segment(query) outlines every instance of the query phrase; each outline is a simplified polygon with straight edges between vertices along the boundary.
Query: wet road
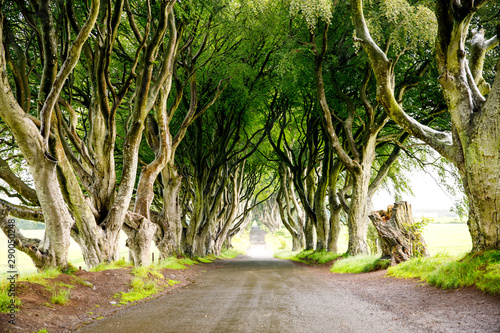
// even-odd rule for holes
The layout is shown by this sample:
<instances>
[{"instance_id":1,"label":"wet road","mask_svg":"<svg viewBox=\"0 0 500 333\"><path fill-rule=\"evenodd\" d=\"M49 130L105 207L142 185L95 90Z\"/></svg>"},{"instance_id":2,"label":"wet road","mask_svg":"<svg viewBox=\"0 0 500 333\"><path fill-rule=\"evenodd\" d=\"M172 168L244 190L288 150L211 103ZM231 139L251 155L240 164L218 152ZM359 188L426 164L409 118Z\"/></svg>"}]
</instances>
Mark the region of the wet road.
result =
<instances>
[{"instance_id":1,"label":"wet road","mask_svg":"<svg viewBox=\"0 0 500 333\"><path fill-rule=\"evenodd\" d=\"M388 311L374 301L364 297L353 290L324 277L316 271L295 265L289 262L270 258L260 258L245 257L228 262L219 268L206 272L193 284L174 293L125 310L107 319L103 319L77 332L133 333L142 332L173 332L177 333L190 332L321 332L429 332L429 326L416 325L399 317L392 311ZM252 243L265 247L261 241L263 232L253 232Z\"/></svg>"}]
</instances>

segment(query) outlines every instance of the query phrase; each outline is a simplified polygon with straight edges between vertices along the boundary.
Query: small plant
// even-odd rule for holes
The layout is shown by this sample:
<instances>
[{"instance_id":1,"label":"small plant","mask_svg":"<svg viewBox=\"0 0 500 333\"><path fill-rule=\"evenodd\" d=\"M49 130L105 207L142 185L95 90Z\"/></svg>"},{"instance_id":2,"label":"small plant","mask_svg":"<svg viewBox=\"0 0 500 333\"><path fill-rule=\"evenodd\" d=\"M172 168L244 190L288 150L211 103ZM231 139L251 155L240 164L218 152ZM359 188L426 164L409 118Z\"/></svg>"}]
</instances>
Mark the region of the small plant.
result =
<instances>
[{"instance_id":1,"label":"small plant","mask_svg":"<svg viewBox=\"0 0 500 333\"><path fill-rule=\"evenodd\" d=\"M42 329L36 332L32 332L35 333L49 333L47 329L45 328L43 329Z\"/></svg>"},{"instance_id":2,"label":"small plant","mask_svg":"<svg viewBox=\"0 0 500 333\"><path fill-rule=\"evenodd\" d=\"M50 301L54 304L65 305L69 302L70 296L71 293L69 289L59 289L58 291L56 290L53 291L52 294Z\"/></svg>"}]
</instances>

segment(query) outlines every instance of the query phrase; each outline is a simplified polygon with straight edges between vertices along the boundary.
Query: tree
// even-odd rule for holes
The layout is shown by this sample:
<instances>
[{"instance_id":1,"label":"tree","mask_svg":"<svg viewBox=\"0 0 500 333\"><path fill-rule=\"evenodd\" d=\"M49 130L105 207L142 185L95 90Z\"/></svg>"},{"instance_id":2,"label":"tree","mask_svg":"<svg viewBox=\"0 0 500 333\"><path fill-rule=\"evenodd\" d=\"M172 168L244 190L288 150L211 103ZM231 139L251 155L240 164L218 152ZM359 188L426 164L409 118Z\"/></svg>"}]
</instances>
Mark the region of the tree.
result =
<instances>
[{"instance_id":1,"label":"tree","mask_svg":"<svg viewBox=\"0 0 500 333\"><path fill-rule=\"evenodd\" d=\"M500 170L500 141L496 139L499 131L497 124L499 110L500 74L497 70L492 85L487 84L482 76L486 53L498 44L498 30L488 40L485 36L486 32L480 29L476 30L470 43L471 56L467 57L466 42L471 23L476 13L491 1L462 1L438 0L435 9L438 26L435 44L436 61L439 73L438 80L442 88L451 119L451 131L447 132L438 131L417 121L406 113L395 97L394 90L394 74L392 62L374 41L367 26L363 13L363 5L361 0L352 0L351 5L357 36L369 58L378 83L377 98L391 117L395 121L407 131L428 144L456 166L460 173L469 202L468 224L473 244L472 252L500 248L500 239L498 235L500 224L498 217L499 206L497 189Z\"/></svg>"}]
</instances>

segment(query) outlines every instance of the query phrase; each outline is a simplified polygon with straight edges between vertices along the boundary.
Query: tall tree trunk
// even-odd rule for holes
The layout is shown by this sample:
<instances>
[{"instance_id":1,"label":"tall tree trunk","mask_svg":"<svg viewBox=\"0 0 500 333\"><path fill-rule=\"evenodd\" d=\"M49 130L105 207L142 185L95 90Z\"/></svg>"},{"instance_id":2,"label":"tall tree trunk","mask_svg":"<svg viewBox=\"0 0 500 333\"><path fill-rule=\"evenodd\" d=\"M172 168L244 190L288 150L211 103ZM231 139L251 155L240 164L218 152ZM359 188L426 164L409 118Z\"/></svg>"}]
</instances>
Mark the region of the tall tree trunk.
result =
<instances>
[{"instance_id":1,"label":"tall tree trunk","mask_svg":"<svg viewBox=\"0 0 500 333\"><path fill-rule=\"evenodd\" d=\"M367 235L368 225L367 221L368 211L367 207L368 189L370 177L370 170L362 170L359 174L353 175L353 189L349 209L348 220L347 220L349 236L348 247L348 252L350 255L365 254L369 253L367 241Z\"/></svg>"},{"instance_id":2,"label":"tall tree trunk","mask_svg":"<svg viewBox=\"0 0 500 333\"><path fill-rule=\"evenodd\" d=\"M156 245L160 252L160 258L166 258L175 254L179 254L182 252L181 243L182 232L181 213L181 209L179 201L179 195L182 179L173 165L169 164L162 170L161 174L163 186L163 210L157 222L158 226L156 241Z\"/></svg>"},{"instance_id":3,"label":"tall tree trunk","mask_svg":"<svg viewBox=\"0 0 500 333\"><path fill-rule=\"evenodd\" d=\"M338 198L337 194L337 190L338 178L342 169L342 164L339 160L333 161L333 157L331 157L331 163L328 188L329 211L330 211L328 243L327 246L327 250L334 253L338 253L338 241L341 229L340 215L342 210L342 206Z\"/></svg>"}]
</instances>

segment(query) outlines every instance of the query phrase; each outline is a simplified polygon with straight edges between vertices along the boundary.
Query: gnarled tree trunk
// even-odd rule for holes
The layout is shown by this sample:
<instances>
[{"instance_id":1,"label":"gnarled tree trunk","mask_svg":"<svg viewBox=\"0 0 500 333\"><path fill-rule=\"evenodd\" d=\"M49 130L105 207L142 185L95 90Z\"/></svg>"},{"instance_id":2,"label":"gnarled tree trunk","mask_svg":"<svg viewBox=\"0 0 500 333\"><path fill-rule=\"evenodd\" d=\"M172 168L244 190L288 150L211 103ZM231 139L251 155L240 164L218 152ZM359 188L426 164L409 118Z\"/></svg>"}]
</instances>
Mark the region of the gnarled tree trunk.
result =
<instances>
[{"instance_id":1,"label":"gnarled tree trunk","mask_svg":"<svg viewBox=\"0 0 500 333\"><path fill-rule=\"evenodd\" d=\"M418 257L429 256L426 245L420 230L416 229L411 207L408 203L402 201L394 204L394 206L389 206L387 211L378 211L372 212L369 216L380 236L382 252L382 258L391 258L391 267L414 257Z\"/></svg>"}]
</instances>

